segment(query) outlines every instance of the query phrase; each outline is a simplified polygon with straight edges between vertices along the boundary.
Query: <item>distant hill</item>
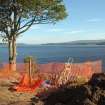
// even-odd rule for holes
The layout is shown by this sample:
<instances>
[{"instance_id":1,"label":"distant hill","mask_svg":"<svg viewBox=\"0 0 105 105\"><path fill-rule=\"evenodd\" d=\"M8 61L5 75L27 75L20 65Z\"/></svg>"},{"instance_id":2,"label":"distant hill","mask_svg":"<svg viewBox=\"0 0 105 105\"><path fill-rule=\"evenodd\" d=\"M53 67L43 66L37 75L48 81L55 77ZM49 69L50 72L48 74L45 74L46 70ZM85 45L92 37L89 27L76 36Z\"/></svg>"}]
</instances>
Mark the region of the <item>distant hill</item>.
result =
<instances>
[{"instance_id":1,"label":"distant hill","mask_svg":"<svg viewBox=\"0 0 105 105\"><path fill-rule=\"evenodd\" d=\"M105 45L105 40L81 40L77 41L74 41L61 43L49 43L43 45Z\"/></svg>"},{"instance_id":2,"label":"distant hill","mask_svg":"<svg viewBox=\"0 0 105 105\"><path fill-rule=\"evenodd\" d=\"M52 43L40 44L38 45L105 45L105 40L80 40L76 41L67 42L57 43ZM23 46L21 47L34 46L39 44L30 44L21 43L17 43L18 48L19 47ZM0 47L4 47L8 45L4 43L0 43Z\"/></svg>"}]
</instances>

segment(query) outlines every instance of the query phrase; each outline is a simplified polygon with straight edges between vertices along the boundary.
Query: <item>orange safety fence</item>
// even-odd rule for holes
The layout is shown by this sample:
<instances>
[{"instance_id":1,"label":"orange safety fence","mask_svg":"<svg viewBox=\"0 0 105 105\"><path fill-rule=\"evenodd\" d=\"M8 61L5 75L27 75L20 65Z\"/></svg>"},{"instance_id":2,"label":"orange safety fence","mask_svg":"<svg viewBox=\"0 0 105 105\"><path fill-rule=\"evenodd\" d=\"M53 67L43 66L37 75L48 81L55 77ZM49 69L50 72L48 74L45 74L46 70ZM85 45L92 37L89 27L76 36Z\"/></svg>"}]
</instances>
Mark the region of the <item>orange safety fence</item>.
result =
<instances>
[{"instance_id":1,"label":"orange safety fence","mask_svg":"<svg viewBox=\"0 0 105 105\"><path fill-rule=\"evenodd\" d=\"M86 77L90 77L92 73L95 73L102 72L102 63L99 59L99 61L93 61L82 63L73 63L72 66L71 74L72 76L77 75L82 75ZM63 63L50 63L46 64L38 64L38 67L39 73L46 74L44 73L53 74L57 74L61 73L64 69L65 64ZM23 73L26 72L26 71L28 68L25 63L17 63L16 66L17 70L16 68L17 72ZM6 63L2 63L1 65L0 63L0 72L6 72L7 75L10 71L11 73L10 66L10 65Z\"/></svg>"},{"instance_id":2,"label":"orange safety fence","mask_svg":"<svg viewBox=\"0 0 105 105\"><path fill-rule=\"evenodd\" d=\"M46 64L38 64L38 68L40 72L45 73L58 73L62 71L64 69L65 63L48 63ZM102 61L100 60L96 61L90 61L83 63L73 63L72 65L72 69L74 69L74 70L78 68L81 69L87 68L91 67L94 72L101 72L102 70ZM16 66L17 71L22 72L24 72L27 68L26 64L27 66L27 63L17 63ZM0 63L0 70L6 70L10 71L10 64L6 63Z\"/></svg>"},{"instance_id":3,"label":"orange safety fence","mask_svg":"<svg viewBox=\"0 0 105 105\"><path fill-rule=\"evenodd\" d=\"M90 79L93 74L94 73L98 73L102 72L102 63L99 59L99 61L93 61L82 63L75 63L71 64L71 68L69 72L70 72L69 75L69 80L71 81L75 81L77 78L77 76L81 76L87 79ZM34 77L31 81L31 84L29 78L29 77L26 73L27 69L29 69L27 63L17 63L16 65L16 69L19 74L20 74L20 79L19 84L13 87L15 89L19 92L21 91L25 92L23 91L28 91L32 92L37 88L40 86L43 81L43 79ZM50 63L46 64L38 64L38 74L42 75L40 76L46 79L50 79L51 81L56 82L53 84L57 84L57 80L58 80L61 74L65 68L65 63ZM13 73L10 68L10 65L5 63L1 63L3 64L0 64L0 77L1 75L5 76L6 74L6 76L12 74L13 76Z\"/></svg>"},{"instance_id":4,"label":"orange safety fence","mask_svg":"<svg viewBox=\"0 0 105 105\"><path fill-rule=\"evenodd\" d=\"M40 77L39 79L40 75L39 77L36 73L35 77L31 78L33 77L30 78L28 74L29 64L30 63L17 63L16 66L16 71L12 71L11 68L12 65L4 63L0 65L0 77L6 78L10 78L11 80L11 76L13 78L14 76L16 80L18 78L19 83L11 88L14 89L18 92L32 92L36 90L34 89L37 89L43 81ZM18 77L16 77L16 74L18 74Z\"/></svg>"},{"instance_id":5,"label":"orange safety fence","mask_svg":"<svg viewBox=\"0 0 105 105\"><path fill-rule=\"evenodd\" d=\"M27 74L24 74L23 78L21 80L18 85L14 86L13 89L14 89L18 92L33 92L42 84L43 80L39 78L35 80L33 78L30 82L30 79Z\"/></svg>"},{"instance_id":6,"label":"orange safety fence","mask_svg":"<svg viewBox=\"0 0 105 105\"><path fill-rule=\"evenodd\" d=\"M94 73L98 73L102 72L102 61L98 60L99 61L90 61L83 63L75 63L71 64L71 69L69 71L69 81L76 81L78 76L82 77L89 80ZM57 78L58 79L65 68L65 64L63 63L58 63L58 65L55 63L51 63L47 64L43 64L42 67L43 67L41 71L40 69L40 73L48 77L45 78L48 78L53 81L56 82L57 82ZM60 70L59 68L60 66Z\"/></svg>"}]
</instances>

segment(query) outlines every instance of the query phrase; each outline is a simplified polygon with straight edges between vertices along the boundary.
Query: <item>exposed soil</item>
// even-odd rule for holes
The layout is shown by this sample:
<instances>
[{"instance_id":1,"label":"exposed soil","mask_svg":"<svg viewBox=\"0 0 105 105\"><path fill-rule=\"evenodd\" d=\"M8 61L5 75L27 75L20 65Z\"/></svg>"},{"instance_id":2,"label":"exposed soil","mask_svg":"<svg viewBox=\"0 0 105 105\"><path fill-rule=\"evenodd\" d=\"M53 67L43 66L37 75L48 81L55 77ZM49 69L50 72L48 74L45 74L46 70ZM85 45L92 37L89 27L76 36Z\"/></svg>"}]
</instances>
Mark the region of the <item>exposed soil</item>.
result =
<instances>
[{"instance_id":1,"label":"exposed soil","mask_svg":"<svg viewBox=\"0 0 105 105\"><path fill-rule=\"evenodd\" d=\"M2 80L1 78L0 83L0 105L30 105L31 101L31 97L35 96L33 95L35 94L29 93L21 93L13 91L12 91L9 89L12 84L11 80L4 79Z\"/></svg>"},{"instance_id":2,"label":"exposed soil","mask_svg":"<svg viewBox=\"0 0 105 105\"><path fill-rule=\"evenodd\" d=\"M43 99L42 97L39 99L42 99L43 103L42 105L105 105L105 74L103 73L99 73L101 74L94 74L89 82L80 86L72 86L72 87L68 85L64 86L63 86L56 91L49 94L49 96ZM35 101L34 98L33 101ZM35 103L34 105L36 105Z\"/></svg>"},{"instance_id":3,"label":"exposed soil","mask_svg":"<svg viewBox=\"0 0 105 105\"><path fill-rule=\"evenodd\" d=\"M73 86L67 85L63 86L56 90L52 92L48 92L47 94L49 95L43 95L47 97L44 97L44 99L42 94L42 97L37 98L35 95L35 93L22 93L14 92L10 90L9 89L12 84L13 86L13 82L17 82L14 80L4 79L0 79L0 105L105 105L105 74L103 73L99 73L101 74L94 74L89 82L85 84L78 86Z\"/></svg>"}]
</instances>

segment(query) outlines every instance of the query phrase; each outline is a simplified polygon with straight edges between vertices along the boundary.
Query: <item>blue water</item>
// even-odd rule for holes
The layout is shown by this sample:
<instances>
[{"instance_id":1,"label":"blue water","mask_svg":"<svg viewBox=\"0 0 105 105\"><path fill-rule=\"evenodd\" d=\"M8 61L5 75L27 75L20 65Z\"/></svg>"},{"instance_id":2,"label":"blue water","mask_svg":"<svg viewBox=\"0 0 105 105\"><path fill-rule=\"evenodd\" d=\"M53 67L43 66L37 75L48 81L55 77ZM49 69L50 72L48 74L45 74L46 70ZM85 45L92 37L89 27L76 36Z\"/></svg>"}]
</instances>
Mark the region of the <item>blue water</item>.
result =
<instances>
[{"instance_id":1,"label":"blue water","mask_svg":"<svg viewBox=\"0 0 105 105\"><path fill-rule=\"evenodd\" d=\"M17 62L23 62L24 57L28 56L32 56L37 59L37 62L40 63L57 62L66 62L68 59L68 57L72 57L74 60L74 62L83 62L89 60L93 61L94 60L102 60L104 65L105 59L105 46L87 45L77 46L79 45L64 46L56 45L58 46L39 45L31 46L31 45L29 46L22 46L17 48ZM0 61L3 62L7 62L8 60L8 49L5 47L0 47Z\"/></svg>"}]
</instances>

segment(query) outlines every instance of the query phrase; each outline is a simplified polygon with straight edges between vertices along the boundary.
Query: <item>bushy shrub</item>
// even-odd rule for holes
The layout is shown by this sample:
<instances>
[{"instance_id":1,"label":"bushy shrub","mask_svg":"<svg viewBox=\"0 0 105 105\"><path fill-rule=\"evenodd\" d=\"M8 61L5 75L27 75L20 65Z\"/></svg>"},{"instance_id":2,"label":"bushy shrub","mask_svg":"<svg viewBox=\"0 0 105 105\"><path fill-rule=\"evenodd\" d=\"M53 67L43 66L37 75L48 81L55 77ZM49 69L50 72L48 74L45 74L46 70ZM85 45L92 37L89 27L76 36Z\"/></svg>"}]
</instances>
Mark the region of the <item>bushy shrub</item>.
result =
<instances>
[{"instance_id":1,"label":"bushy shrub","mask_svg":"<svg viewBox=\"0 0 105 105\"><path fill-rule=\"evenodd\" d=\"M34 60L34 58L32 56L28 56L24 58L24 63L29 63L31 59L32 63Z\"/></svg>"}]
</instances>

